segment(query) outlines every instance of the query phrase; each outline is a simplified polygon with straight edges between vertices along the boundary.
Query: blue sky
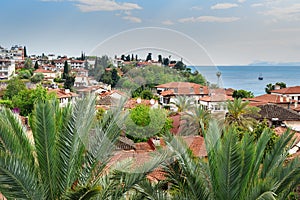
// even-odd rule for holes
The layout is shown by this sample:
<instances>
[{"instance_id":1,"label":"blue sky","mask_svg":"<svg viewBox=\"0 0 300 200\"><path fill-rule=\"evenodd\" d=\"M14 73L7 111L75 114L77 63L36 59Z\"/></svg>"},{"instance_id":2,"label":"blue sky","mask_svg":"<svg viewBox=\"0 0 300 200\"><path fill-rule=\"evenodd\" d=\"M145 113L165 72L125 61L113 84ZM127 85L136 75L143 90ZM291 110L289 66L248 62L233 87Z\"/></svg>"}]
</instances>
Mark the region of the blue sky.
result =
<instances>
[{"instance_id":1,"label":"blue sky","mask_svg":"<svg viewBox=\"0 0 300 200\"><path fill-rule=\"evenodd\" d=\"M134 49L143 48L145 52L153 49L176 53L179 57L183 57L195 64L201 64L202 61L198 59L200 54L206 54L212 63L219 65L241 65L263 61L275 63L282 62L300 62L300 8L299 0L169 0L26 0L0 0L2 27L0 33L0 45L8 48L15 44L26 45L29 54L52 53L73 56L79 56L81 52L113 55L122 53L135 52ZM151 29L143 27L158 27ZM194 48L192 42L197 43Z\"/></svg>"}]
</instances>

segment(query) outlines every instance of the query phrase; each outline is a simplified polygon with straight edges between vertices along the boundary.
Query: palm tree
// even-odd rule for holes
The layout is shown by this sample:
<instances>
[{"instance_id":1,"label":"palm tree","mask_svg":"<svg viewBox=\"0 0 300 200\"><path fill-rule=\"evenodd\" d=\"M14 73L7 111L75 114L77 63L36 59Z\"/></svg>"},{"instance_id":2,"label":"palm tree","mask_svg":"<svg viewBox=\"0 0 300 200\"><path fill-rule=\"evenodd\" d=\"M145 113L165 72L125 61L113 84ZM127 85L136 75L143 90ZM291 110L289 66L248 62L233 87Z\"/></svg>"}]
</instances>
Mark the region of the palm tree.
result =
<instances>
[{"instance_id":1,"label":"palm tree","mask_svg":"<svg viewBox=\"0 0 300 200\"><path fill-rule=\"evenodd\" d=\"M202 158L195 158L190 151L186 151L186 146L179 137L170 137L167 141L167 145L175 155L173 163L165 165L165 170L169 184L169 194L172 195L172 199L206 199L219 200L228 199L232 200L275 199L287 199L288 195L295 189L300 180L300 163L298 158L287 162L288 152L292 145L291 142L293 135L288 132L282 135L272 149L265 154L266 147L271 135L269 131L264 131L256 142L250 134L245 136L239 141L235 128L230 128L221 133L216 122L211 122L208 131L204 133L206 147L208 154L207 161Z\"/></svg>"},{"instance_id":2,"label":"palm tree","mask_svg":"<svg viewBox=\"0 0 300 200\"><path fill-rule=\"evenodd\" d=\"M253 116L258 116L259 108L255 107L250 107L248 101L244 102L243 102L241 98L237 98L239 99L235 99L232 101L227 100L227 106L228 112L225 119L225 123L229 124L229 125L233 124L244 127L248 127L247 128L253 124L255 120L254 121Z\"/></svg>"},{"instance_id":3,"label":"palm tree","mask_svg":"<svg viewBox=\"0 0 300 200\"><path fill-rule=\"evenodd\" d=\"M217 81L217 86L220 87L220 78L222 74L219 70L216 74L218 80Z\"/></svg>"},{"instance_id":4,"label":"palm tree","mask_svg":"<svg viewBox=\"0 0 300 200\"><path fill-rule=\"evenodd\" d=\"M174 104L176 105L178 109L177 112L183 112L187 111L191 108L193 103L193 99L189 97L185 96L177 96L175 99L175 100Z\"/></svg>"},{"instance_id":5,"label":"palm tree","mask_svg":"<svg viewBox=\"0 0 300 200\"><path fill-rule=\"evenodd\" d=\"M105 114L100 122L95 121L95 105L93 99L89 98L84 100L78 100L75 105L70 105L64 108L60 108L58 102L54 100L37 103L30 119L30 126L32 130L32 139L28 136L18 117L9 110L3 108L0 112L0 191L7 199L50 199L54 200L59 199L89 199L93 198L106 199L120 199L139 182L145 179L146 175L158 166L164 159L164 155L156 156L151 163L136 169L135 172L139 169L140 173L133 173L133 171L127 170L129 172L120 171L123 167L108 169L107 165L113 154L116 139L119 137L124 118L122 110L122 103L116 108L111 110Z\"/></svg>"},{"instance_id":6,"label":"palm tree","mask_svg":"<svg viewBox=\"0 0 300 200\"><path fill-rule=\"evenodd\" d=\"M27 132L16 115L6 109L2 109L0 113L0 136L1 140L0 149L0 191L9 199L58 199L66 196L69 192L75 193L80 197L86 197L95 195L95 192L99 190L97 174L101 172L110 157L114 145L110 145L115 141L119 134L116 124L117 117L103 122L105 125L96 127L94 123L95 106L94 101L78 101L75 105L60 109L56 100L41 102L37 103L30 119L30 124L33 140L28 137ZM93 127L93 136L91 134ZM89 140L92 136L93 140Z\"/></svg>"},{"instance_id":7,"label":"palm tree","mask_svg":"<svg viewBox=\"0 0 300 200\"><path fill-rule=\"evenodd\" d=\"M182 131L182 135L202 135L202 129L208 128L207 127L207 126L211 118L211 115L209 111L204 109L203 108L203 107L199 105L195 105L190 111L184 113L182 119L184 123L183 124Z\"/></svg>"}]
</instances>

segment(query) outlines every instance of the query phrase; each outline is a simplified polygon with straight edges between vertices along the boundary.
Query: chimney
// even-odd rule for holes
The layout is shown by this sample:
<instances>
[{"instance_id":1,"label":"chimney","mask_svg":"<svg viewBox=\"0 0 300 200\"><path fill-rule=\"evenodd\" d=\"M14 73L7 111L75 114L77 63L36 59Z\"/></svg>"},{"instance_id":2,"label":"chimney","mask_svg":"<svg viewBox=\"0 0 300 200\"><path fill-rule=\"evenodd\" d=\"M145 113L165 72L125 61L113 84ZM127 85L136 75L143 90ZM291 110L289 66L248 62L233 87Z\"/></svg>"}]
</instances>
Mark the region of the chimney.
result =
<instances>
[{"instance_id":1,"label":"chimney","mask_svg":"<svg viewBox=\"0 0 300 200\"><path fill-rule=\"evenodd\" d=\"M70 89L65 89L65 93L67 94L70 93Z\"/></svg>"},{"instance_id":2,"label":"chimney","mask_svg":"<svg viewBox=\"0 0 300 200\"><path fill-rule=\"evenodd\" d=\"M274 88L276 90L281 89L280 85L275 85Z\"/></svg>"}]
</instances>

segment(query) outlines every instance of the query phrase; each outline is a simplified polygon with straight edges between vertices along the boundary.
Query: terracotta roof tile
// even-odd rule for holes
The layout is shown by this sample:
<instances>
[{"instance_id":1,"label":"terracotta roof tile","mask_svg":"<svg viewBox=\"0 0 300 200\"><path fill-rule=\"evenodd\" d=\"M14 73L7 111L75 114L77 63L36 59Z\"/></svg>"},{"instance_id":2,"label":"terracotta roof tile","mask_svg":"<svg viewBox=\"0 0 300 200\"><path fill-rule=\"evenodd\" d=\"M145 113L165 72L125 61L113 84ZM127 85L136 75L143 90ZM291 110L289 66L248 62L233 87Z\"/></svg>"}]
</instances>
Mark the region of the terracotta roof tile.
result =
<instances>
[{"instance_id":1,"label":"terracotta roof tile","mask_svg":"<svg viewBox=\"0 0 300 200\"><path fill-rule=\"evenodd\" d=\"M292 110L273 104L264 104L266 105L257 106L260 108L260 112L259 110L260 117L255 117L258 118L267 119L272 120L272 118L277 118L281 121L300 121L300 115L296 112Z\"/></svg>"},{"instance_id":2,"label":"terracotta roof tile","mask_svg":"<svg viewBox=\"0 0 300 200\"><path fill-rule=\"evenodd\" d=\"M168 90L173 90L174 94L177 95L189 95L193 94L200 95L204 95L209 93L208 88L207 86L201 86L203 85L187 82L171 82L169 83L163 84L155 86L157 88L164 88Z\"/></svg>"},{"instance_id":3,"label":"terracotta roof tile","mask_svg":"<svg viewBox=\"0 0 300 200\"><path fill-rule=\"evenodd\" d=\"M67 98L80 96L78 94L71 92L67 92L63 89L48 89L48 93L50 93L54 92L57 96L57 98L61 99L62 98Z\"/></svg>"},{"instance_id":4,"label":"terracotta roof tile","mask_svg":"<svg viewBox=\"0 0 300 200\"><path fill-rule=\"evenodd\" d=\"M294 87L290 87L274 90L272 90L271 93L286 94L300 94L300 86L292 86Z\"/></svg>"},{"instance_id":5,"label":"terracotta roof tile","mask_svg":"<svg viewBox=\"0 0 300 200\"><path fill-rule=\"evenodd\" d=\"M48 70L42 69L38 69L33 72L35 73L55 73L55 72Z\"/></svg>"},{"instance_id":6,"label":"terracotta roof tile","mask_svg":"<svg viewBox=\"0 0 300 200\"><path fill-rule=\"evenodd\" d=\"M289 104L291 102L295 102L295 100L290 99L292 98L282 97L278 95L272 94L263 94L265 95L261 95L253 98L248 98L244 100L249 100L251 102L264 102L268 103L283 104Z\"/></svg>"},{"instance_id":7,"label":"terracotta roof tile","mask_svg":"<svg viewBox=\"0 0 300 200\"><path fill-rule=\"evenodd\" d=\"M183 140L187 143L188 146L191 150L195 156L200 157L206 157L207 155L206 149L205 146L204 138L200 136L182 136Z\"/></svg>"}]
</instances>

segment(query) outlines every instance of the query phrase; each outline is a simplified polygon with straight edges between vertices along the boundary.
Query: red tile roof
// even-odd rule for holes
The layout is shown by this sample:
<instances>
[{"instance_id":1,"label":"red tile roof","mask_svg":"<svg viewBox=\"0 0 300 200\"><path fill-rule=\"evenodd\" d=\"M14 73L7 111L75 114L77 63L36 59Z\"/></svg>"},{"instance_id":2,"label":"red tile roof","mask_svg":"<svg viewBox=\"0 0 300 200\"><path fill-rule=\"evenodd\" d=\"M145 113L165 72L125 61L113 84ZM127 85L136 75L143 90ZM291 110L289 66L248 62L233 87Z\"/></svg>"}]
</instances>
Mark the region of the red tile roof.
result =
<instances>
[{"instance_id":1,"label":"red tile roof","mask_svg":"<svg viewBox=\"0 0 300 200\"><path fill-rule=\"evenodd\" d=\"M183 139L187 144L190 149L196 157L206 157L207 155L207 153L205 145L204 138L200 136L183 136Z\"/></svg>"},{"instance_id":2,"label":"red tile roof","mask_svg":"<svg viewBox=\"0 0 300 200\"><path fill-rule=\"evenodd\" d=\"M171 83L162 84L154 87L159 88L164 88L169 90L173 90L173 93L179 95L188 95L192 94L201 95L208 94L209 92L207 86L201 86L203 85L187 82L169 82Z\"/></svg>"},{"instance_id":3,"label":"red tile roof","mask_svg":"<svg viewBox=\"0 0 300 200\"><path fill-rule=\"evenodd\" d=\"M171 118L173 122L172 121L172 126L173 126L171 130L169 131L173 134L176 135L180 134L181 130L181 128L180 128L182 124L183 123L181 119L181 115L179 114L177 114L170 117Z\"/></svg>"},{"instance_id":4,"label":"red tile roof","mask_svg":"<svg viewBox=\"0 0 300 200\"><path fill-rule=\"evenodd\" d=\"M33 72L35 73L55 73L55 72L48 70L42 69L38 69Z\"/></svg>"},{"instance_id":5,"label":"red tile roof","mask_svg":"<svg viewBox=\"0 0 300 200\"><path fill-rule=\"evenodd\" d=\"M274 90L272 90L271 93L286 94L300 94L300 86L292 86L294 87L290 87Z\"/></svg>"},{"instance_id":6,"label":"red tile roof","mask_svg":"<svg viewBox=\"0 0 300 200\"><path fill-rule=\"evenodd\" d=\"M174 96L175 95L173 90L166 90L162 92L161 91L161 96Z\"/></svg>"},{"instance_id":7,"label":"red tile roof","mask_svg":"<svg viewBox=\"0 0 300 200\"><path fill-rule=\"evenodd\" d=\"M68 98L80 96L78 94L71 92L67 92L63 89L48 89L48 93L50 93L54 92L57 96L57 98L61 99L62 98Z\"/></svg>"},{"instance_id":8,"label":"red tile roof","mask_svg":"<svg viewBox=\"0 0 300 200\"><path fill-rule=\"evenodd\" d=\"M231 96L232 96L234 91L236 91L232 88L226 88L225 91L226 95Z\"/></svg>"},{"instance_id":9,"label":"red tile roof","mask_svg":"<svg viewBox=\"0 0 300 200\"><path fill-rule=\"evenodd\" d=\"M151 100L147 100L141 99L141 103L137 103L137 99L131 99L127 101L124 107L124 108L129 109L131 109L135 107L140 104L147 105L147 106L151 106L150 101Z\"/></svg>"},{"instance_id":10,"label":"red tile roof","mask_svg":"<svg viewBox=\"0 0 300 200\"><path fill-rule=\"evenodd\" d=\"M282 97L278 95L272 94L266 94L252 98L248 98L245 100L249 100L251 102L263 102L267 103L284 104L289 104L291 102L295 102L295 100L290 99L292 98L287 99L287 97ZM282 98L282 102L281 100Z\"/></svg>"},{"instance_id":11,"label":"red tile roof","mask_svg":"<svg viewBox=\"0 0 300 200\"><path fill-rule=\"evenodd\" d=\"M221 102L229 100L232 101L235 99L231 96L228 96L224 94L220 94L218 95L219 94L211 96L206 96L198 99L201 101L210 102Z\"/></svg>"}]
</instances>

